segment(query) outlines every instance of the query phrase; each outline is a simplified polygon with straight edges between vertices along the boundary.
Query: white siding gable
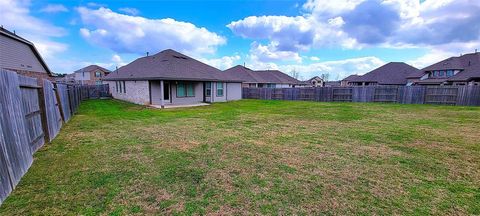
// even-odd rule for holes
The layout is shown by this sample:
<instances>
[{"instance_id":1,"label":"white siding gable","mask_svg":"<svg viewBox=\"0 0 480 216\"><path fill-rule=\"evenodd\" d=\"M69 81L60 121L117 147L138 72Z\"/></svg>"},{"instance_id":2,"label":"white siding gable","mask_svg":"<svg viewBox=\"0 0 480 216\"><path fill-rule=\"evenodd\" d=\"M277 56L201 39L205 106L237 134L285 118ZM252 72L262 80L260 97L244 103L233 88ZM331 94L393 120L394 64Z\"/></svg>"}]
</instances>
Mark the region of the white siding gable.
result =
<instances>
[{"instance_id":1,"label":"white siding gable","mask_svg":"<svg viewBox=\"0 0 480 216\"><path fill-rule=\"evenodd\" d=\"M8 68L12 69L29 71L40 72L46 73L46 69L43 66L40 61L35 55L32 50L29 46L23 43L7 37L3 35L0 35L0 68Z\"/></svg>"}]
</instances>

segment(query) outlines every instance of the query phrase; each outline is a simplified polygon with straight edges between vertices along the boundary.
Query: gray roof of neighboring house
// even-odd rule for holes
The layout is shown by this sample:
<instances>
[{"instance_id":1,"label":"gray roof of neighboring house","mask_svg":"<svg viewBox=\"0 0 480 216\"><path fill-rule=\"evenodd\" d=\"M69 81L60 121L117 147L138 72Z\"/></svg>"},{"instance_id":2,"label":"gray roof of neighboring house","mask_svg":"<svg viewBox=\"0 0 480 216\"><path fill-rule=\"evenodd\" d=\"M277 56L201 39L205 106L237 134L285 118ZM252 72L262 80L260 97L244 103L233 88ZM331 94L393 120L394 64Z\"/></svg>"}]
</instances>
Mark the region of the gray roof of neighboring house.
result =
<instances>
[{"instance_id":1,"label":"gray roof of neighboring house","mask_svg":"<svg viewBox=\"0 0 480 216\"><path fill-rule=\"evenodd\" d=\"M436 63L425 68L420 71L417 75L417 77L422 77L427 71L442 70L452 70L458 69L463 71L447 79L447 81L467 81L473 78L480 78L480 53L470 53L457 57L451 57Z\"/></svg>"},{"instance_id":2,"label":"gray roof of neighboring house","mask_svg":"<svg viewBox=\"0 0 480 216\"><path fill-rule=\"evenodd\" d=\"M33 43L21 37L14 33L7 30L2 27L0 27L0 35L3 35L12 39L20 42L25 44L29 46L34 54L45 69L47 73L51 76L53 75L52 71L50 71L50 70L46 63L43 59L40 54L36 48Z\"/></svg>"},{"instance_id":3,"label":"gray roof of neighboring house","mask_svg":"<svg viewBox=\"0 0 480 216\"><path fill-rule=\"evenodd\" d=\"M89 72L97 70L101 70L106 73L111 73L111 71L100 66L96 65L91 65L87 66L78 70L74 71L74 73L85 72Z\"/></svg>"},{"instance_id":4,"label":"gray roof of neighboring house","mask_svg":"<svg viewBox=\"0 0 480 216\"><path fill-rule=\"evenodd\" d=\"M352 78L351 82L375 82L379 84L390 85L404 85L407 83L407 79L411 74L418 73L419 69L405 63L401 62L390 62L363 75Z\"/></svg>"},{"instance_id":5,"label":"gray roof of neighboring house","mask_svg":"<svg viewBox=\"0 0 480 216\"><path fill-rule=\"evenodd\" d=\"M358 75L355 74L348 76L341 81L351 81L357 78L358 77L360 76Z\"/></svg>"},{"instance_id":6,"label":"gray roof of neighboring house","mask_svg":"<svg viewBox=\"0 0 480 216\"><path fill-rule=\"evenodd\" d=\"M204 81L222 81L241 82L242 80L236 77L230 76L220 70L171 49L166 49L154 55L139 58L113 72L106 76L104 80L181 80Z\"/></svg>"},{"instance_id":7,"label":"gray roof of neighboring house","mask_svg":"<svg viewBox=\"0 0 480 216\"><path fill-rule=\"evenodd\" d=\"M252 70L246 67L238 65L224 71L226 73L230 76L238 77L238 78L243 80L246 83L271 83L292 84L303 84L302 82L280 71L276 70Z\"/></svg>"},{"instance_id":8,"label":"gray roof of neighboring house","mask_svg":"<svg viewBox=\"0 0 480 216\"><path fill-rule=\"evenodd\" d=\"M341 86L341 81L327 81L323 84L328 87L330 86L332 87Z\"/></svg>"}]
</instances>

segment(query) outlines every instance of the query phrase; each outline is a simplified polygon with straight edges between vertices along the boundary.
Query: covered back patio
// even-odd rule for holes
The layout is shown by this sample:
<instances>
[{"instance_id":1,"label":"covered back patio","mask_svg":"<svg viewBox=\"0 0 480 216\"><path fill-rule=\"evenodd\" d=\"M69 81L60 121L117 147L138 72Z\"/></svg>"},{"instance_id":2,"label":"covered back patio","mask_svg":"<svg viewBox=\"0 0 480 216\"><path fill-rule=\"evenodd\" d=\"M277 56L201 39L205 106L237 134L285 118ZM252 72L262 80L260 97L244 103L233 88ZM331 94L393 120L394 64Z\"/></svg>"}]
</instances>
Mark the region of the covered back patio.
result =
<instances>
[{"instance_id":1,"label":"covered back patio","mask_svg":"<svg viewBox=\"0 0 480 216\"><path fill-rule=\"evenodd\" d=\"M230 83L221 82L205 81L170 80L150 80L149 82L150 104L164 108L165 106L188 105L199 105L205 103L220 102L227 101L228 87Z\"/></svg>"}]
</instances>

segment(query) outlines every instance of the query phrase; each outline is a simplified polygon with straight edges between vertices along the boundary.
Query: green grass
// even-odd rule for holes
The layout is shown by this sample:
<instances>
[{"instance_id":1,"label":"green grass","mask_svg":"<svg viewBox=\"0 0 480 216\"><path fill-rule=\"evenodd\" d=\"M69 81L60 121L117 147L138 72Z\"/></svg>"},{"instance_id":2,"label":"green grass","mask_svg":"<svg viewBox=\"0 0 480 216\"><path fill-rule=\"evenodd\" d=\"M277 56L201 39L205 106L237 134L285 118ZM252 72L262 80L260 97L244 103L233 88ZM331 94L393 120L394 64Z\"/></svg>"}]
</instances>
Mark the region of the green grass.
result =
<instances>
[{"instance_id":1,"label":"green grass","mask_svg":"<svg viewBox=\"0 0 480 216\"><path fill-rule=\"evenodd\" d=\"M409 215L442 214L480 215L480 107L464 107L355 103L327 103L248 100L216 104L204 107L166 110L151 109L113 100L91 100L83 103L78 113L65 125L57 138L34 155L34 164L11 195L0 208L0 215L83 215L178 214L182 215L201 214L357 214L364 215L405 214Z\"/></svg>"}]
</instances>

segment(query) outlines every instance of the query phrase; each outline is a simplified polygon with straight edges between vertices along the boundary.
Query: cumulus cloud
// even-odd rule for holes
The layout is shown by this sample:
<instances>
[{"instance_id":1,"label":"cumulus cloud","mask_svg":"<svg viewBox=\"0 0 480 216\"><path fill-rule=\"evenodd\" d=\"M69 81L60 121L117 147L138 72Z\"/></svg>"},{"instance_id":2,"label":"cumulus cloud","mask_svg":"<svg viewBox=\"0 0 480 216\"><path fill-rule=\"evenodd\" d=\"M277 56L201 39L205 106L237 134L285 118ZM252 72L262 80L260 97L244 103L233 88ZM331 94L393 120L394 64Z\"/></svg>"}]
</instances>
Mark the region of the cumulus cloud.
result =
<instances>
[{"instance_id":1,"label":"cumulus cloud","mask_svg":"<svg viewBox=\"0 0 480 216\"><path fill-rule=\"evenodd\" d=\"M292 61L300 62L303 60L297 52L290 51L286 51L278 50L278 44L275 42L271 42L271 43L267 45L263 45L259 43L255 42L254 41L251 45L250 54L251 58L255 60L256 61L261 61L266 62L280 60L287 61L291 60Z\"/></svg>"},{"instance_id":2,"label":"cumulus cloud","mask_svg":"<svg viewBox=\"0 0 480 216\"><path fill-rule=\"evenodd\" d=\"M102 7L95 10L83 7L77 8L85 28L81 28L80 33L82 37L91 43L108 48L116 52L123 53L131 53L142 54L146 52L154 53L169 48L190 54L211 53L215 51L217 46L222 45L226 43L226 39L223 37L202 27L197 27L191 23L178 21L170 18L160 19L148 19L143 17L126 15L117 13L107 8Z\"/></svg>"},{"instance_id":3,"label":"cumulus cloud","mask_svg":"<svg viewBox=\"0 0 480 216\"><path fill-rule=\"evenodd\" d=\"M134 8L125 7L123 8L119 8L118 10L125 13L130 15L134 15L134 16L139 14L140 13L138 9Z\"/></svg>"},{"instance_id":4,"label":"cumulus cloud","mask_svg":"<svg viewBox=\"0 0 480 216\"><path fill-rule=\"evenodd\" d=\"M48 5L40 9L40 12L51 13L63 12L67 12L69 11L64 5L60 4L48 4Z\"/></svg>"},{"instance_id":5,"label":"cumulus cloud","mask_svg":"<svg viewBox=\"0 0 480 216\"><path fill-rule=\"evenodd\" d=\"M236 35L257 40L267 40L267 43L275 43L275 49L269 49L275 52L287 51L296 52L302 52L311 48L336 47L349 49L354 48L361 48L370 46L391 47L412 47L423 48L437 52L450 53L471 52L470 46L457 46L458 43L471 44L480 43L480 1L464 0L426 0L421 2L417 0L339 0L335 1L309 0L303 6L304 16L251 16L231 23L226 26Z\"/></svg>"},{"instance_id":6,"label":"cumulus cloud","mask_svg":"<svg viewBox=\"0 0 480 216\"><path fill-rule=\"evenodd\" d=\"M309 64L292 64L280 65L270 62L264 62L256 61L251 58L247 67L257 70L263 70L268 69L275 70L279 70L287 74L295 71L299 73L302 78L308 79L315 76L319 76L323 74L330 74L330 80L340 80L350 75L355 74L364 74L372 70L385 64L386 62L378 58L373 56L368 57L354 58L341 60L317 62Z\"/></svg>"},{"instance_id":7,"label":"cumulus cloud","mask_svg":"<svg viewBox=\"0 0 480 216\"><path fill-rule=\"evenodd\" d=\"M28 1L0 0L0 13L2 18L0 21L4 28L13 31L14 29L16 33L34 43L37 49L45 60L49 65L50 69L54 70L56 69L55 65L51 65L50 62L55 59L55 55L63 52L68 49L68 45L60 42L56 42L54 38L66 35L66 30L60 27L55 26L47 21L32 16L29 9L30 5ZM48 32L44 30L48 28Z\"/></svg>"},{"instance_id":8,"label":"cumulus cloud","mask_svg":"<svg viewBox=\"0 0 480 216\"><path fill-rule=\"evenodd\" d=\"M263 16L259 17L251 16L241 20L233 22L227 25L234 33L246 38L263 39L269 39L275 43L276 43L276 48L280 51L295 51L304 49L313 43L315 32L311 21L304 17L300 16L295 17L277 16Z\"/></svg>"},{"instance_id":9,"label":"cumulus cloud","mask_svg":"<svg viewBox=\"0 0 480 216\"><path fill-rule=\"evenodd\" d=\"M218 58L209 58L211 59L205 58L198 58L199 60L200 61L210 65L217 68L221 70L224 70L232 67L240 63L238 61L242 58L238 55L234 55L232 56L225 56Z\"/></svg>"}]
</instances>

